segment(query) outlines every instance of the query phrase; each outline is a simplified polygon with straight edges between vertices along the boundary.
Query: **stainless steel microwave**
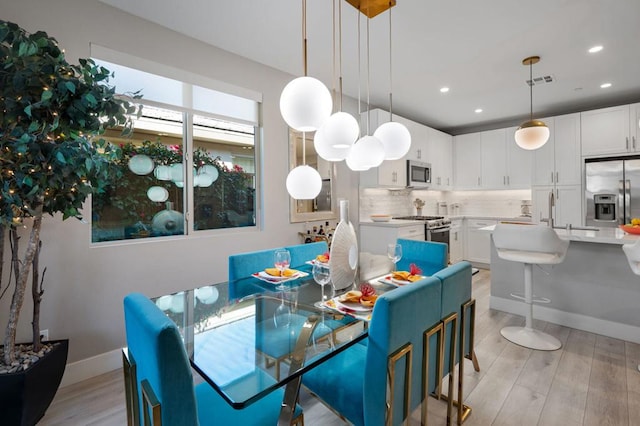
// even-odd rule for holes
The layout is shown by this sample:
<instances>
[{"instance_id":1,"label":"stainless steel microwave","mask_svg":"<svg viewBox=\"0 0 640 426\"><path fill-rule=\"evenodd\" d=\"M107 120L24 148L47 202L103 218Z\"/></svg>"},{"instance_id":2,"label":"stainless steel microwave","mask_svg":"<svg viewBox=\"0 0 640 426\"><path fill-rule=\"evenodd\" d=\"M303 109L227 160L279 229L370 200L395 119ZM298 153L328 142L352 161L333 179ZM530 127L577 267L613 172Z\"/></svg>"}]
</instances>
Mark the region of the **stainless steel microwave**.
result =
<instances>
[{"instance_id":1,"label":"stainless steel microwave","mask_svg":"<svg viewBox=\"0 0 640 426\"><path fill-rule=\"evenodd\" d=\"M428 187L431 183L431 164L412 160L407 160L407 186L412 187Z\"/></svg>"}]
</instances>

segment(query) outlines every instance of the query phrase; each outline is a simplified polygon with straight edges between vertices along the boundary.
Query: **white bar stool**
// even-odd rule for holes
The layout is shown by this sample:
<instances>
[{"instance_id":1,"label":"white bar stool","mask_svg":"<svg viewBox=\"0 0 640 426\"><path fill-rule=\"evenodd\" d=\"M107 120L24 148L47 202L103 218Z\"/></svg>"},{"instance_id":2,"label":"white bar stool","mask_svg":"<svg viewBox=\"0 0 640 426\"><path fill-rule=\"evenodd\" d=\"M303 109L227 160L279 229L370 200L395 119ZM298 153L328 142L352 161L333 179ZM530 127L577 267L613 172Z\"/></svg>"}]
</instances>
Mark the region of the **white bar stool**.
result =
<instances>
[{"instance_id":1,"label":"white bar stool","mask_svg":"<svg viewBox=\"0 0 640 426\"><path fill-rule=\"evenodd\" d=\"M622 248L626 256L629 263L631 269L636 275L640 275L640 240L638 240L634 243L624 244ZM640 365L638 365L638 369L640 372Z\"/></svg>"},{"instance_id":2,"label":"white bar stool","mask_svg":"<svg viewBox=\"0 0 640 426\"><path fill-rule=\"evenodd\" d=\"M525 327L518 327L514 326L504 327L501 331L502 336L514 343L524 347L539 350L558 350L561 346L561 342L556 338L544 332L532 328L533 312L533 264L544 264L551 265L563 262L569 245L569 241L560 239L554 230L547 226L498 223L492 236L497 253L500 258L509 261L524 263L524 300L528 307Z\"/></svg>"}]
</instances>

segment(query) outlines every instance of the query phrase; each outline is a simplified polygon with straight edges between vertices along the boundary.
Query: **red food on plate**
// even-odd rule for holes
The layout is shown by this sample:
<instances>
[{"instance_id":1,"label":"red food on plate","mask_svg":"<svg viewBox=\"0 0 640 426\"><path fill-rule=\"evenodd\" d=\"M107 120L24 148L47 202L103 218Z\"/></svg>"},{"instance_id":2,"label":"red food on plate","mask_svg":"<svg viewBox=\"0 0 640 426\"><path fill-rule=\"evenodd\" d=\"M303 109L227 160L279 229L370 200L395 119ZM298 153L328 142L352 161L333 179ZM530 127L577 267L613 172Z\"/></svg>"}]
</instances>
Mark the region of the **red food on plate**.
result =
<instances>
[{"instance_id":1,"label":"red food on plate","mask_svg":"<svg viewBox=\"0 0 640 426\"><path fill-rule=\"evenodd\" d=\"M362 294L363 297L368 297L373 296L377 293L376 292L372 285L368 283L362 283L360 286L360 290Z\"/></svg>"}]
</instances>

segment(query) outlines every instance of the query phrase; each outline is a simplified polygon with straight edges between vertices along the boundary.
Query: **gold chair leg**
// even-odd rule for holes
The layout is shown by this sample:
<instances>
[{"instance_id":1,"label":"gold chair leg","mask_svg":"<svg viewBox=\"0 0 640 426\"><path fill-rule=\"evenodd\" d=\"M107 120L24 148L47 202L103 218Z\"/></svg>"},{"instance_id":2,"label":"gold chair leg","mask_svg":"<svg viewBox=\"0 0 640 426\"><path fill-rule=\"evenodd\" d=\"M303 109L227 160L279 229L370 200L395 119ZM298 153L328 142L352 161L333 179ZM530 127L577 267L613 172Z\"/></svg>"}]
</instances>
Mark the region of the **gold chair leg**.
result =
<instances>
[{"instance_id":1,"label":"gold chair leg","mask_svg":"<svg viewBox=\"0 0 640 426\"><path fill-rule=\"evenodd\" d=\"M479 363L476 355L474 346L475 338L475 331L476 303L475 299L471 299L462 305L462 315L466 320L466 313L467 309L470 309L470 318L469 353L464 355L466 358L471 360L473 364L475 371L479 373L480 369ZM466 334L466 329L462 331Z\"/></svg>"},{"instance_id":2,"label":"gold chair leg","mask_svg":"<svg viewBox=\"0 0 640 426\"><path fill-rule=\"evenodd\" d=\"M412 343L407 343L389 356L387 362L387 394L386 401L385 426L393 426L395 379L395 367L398 361L406 356L404 376L404 395L403 414L404 424L408 421L410 414L411 386L412 354Z\"/></svg>"},{"instance_id":3,"label":"gold chair leg","mask_svg":"<svg viewBox=\"0 0 640 426\"><path fill-rule=\"evenodd\" d=\"M126 404L127 420L127 426L139 426L139 412L140 414L138 396L137 379L136 364L132 354L128 352L128 348L122 348L122 355L124 379Z\"/></svg>"},{"instance_id":4,"label":"gold chair leg","mask_svg":"<svg viewBox=\"0 0 640 426\"><path fill-rule=\"evenodd\" d=\"M144 426L161 426L161 405L149 383L146 379L141 382L143 403L144 405ZM149 416L149 407L151 410L151 419Z\"/></svg>"},{"instance_id":5,"label":"gold chair leg","mask_svg":"<svg viewBox=\"0 0 640 426\"><path fill-rule=\"evenodd\" d=\"M441 373L443 366L444 340L444 331L442 322L437 322L439 323L423 333L423 347L422 376L421 426L427 425L429 388L429 373L430 351L430 338L435 334L437 337L436 382L437 384L436 393L439 393L439 388L442 378ZM448 409L448 416L450 415L449 408Z\"/></svg>"}]
</instances>

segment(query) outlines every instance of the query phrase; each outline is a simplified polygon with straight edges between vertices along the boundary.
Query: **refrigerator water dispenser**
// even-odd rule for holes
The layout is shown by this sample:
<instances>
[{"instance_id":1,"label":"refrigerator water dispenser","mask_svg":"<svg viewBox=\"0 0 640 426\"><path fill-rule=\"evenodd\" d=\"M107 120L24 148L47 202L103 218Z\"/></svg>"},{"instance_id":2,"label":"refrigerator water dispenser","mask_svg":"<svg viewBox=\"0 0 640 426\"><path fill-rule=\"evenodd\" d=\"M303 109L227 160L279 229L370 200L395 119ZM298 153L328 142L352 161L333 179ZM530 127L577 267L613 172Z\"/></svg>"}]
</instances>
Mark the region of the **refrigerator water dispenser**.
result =
<instances>
[{"instance_id":1,"label":"refrigerator water dispenser","mask_svg":"<svg viewBox=\"0 0 640 426\"><path fill-rule=\"evenodd\" d=\"M616 221L616 196L613 194L594 194L595 215L595 219L599 221Z\"/></svg>"}]
</instances>

